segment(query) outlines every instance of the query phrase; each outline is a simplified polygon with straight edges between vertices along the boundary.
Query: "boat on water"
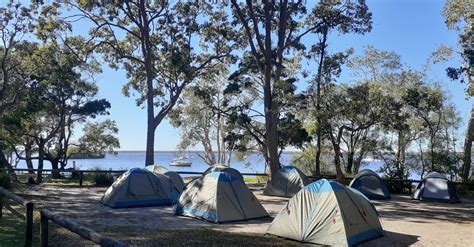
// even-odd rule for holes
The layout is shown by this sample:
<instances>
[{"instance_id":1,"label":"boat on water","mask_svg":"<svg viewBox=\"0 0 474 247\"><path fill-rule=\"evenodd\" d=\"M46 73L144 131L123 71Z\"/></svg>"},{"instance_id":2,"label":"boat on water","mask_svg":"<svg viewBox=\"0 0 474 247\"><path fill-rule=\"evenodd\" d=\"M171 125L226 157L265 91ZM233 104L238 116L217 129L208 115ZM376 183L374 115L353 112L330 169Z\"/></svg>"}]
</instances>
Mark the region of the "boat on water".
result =
<instances>
[{"instance_id":1,"label":"boat on water","mask_svg":"<svg viewBox=\"0 0 474 247\"><path fill-rule=\"evenodd\" d=\"M172 161L169 165L172 166L177 166L188 167L192 165L192 162L190 158L185 156L181 156L174 159Z\"/></svg>"}]
</instances>

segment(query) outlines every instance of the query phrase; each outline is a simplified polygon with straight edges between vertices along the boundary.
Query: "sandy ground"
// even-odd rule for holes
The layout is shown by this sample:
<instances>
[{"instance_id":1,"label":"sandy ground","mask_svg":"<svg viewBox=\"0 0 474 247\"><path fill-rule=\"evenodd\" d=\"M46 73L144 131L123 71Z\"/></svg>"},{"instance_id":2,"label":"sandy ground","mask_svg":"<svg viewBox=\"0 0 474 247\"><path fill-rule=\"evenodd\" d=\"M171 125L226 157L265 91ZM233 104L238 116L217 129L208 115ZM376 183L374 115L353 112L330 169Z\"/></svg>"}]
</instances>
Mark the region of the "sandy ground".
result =
<instances>
[{"instance_id":1,"label":"sandy ground","mask_svg":"<svg viewBox=\"0 0 474 247\"><path fill-rule=\"evenodd\" d=\"M47 185L31 187L21 195L32 200L40 207L46 207L65 216L69 217L99 232L104 232L111 236L130 243L123 231L132 231L136 235L141 232L147 232L168 229L190 228L199 229L205 228L240 233L263 235L273 218L268 218L235 223L221 224L213 224L205 221L187 217L175 216L171 207L156 207L117 209L112 209L101 204L100 199L107 188L95 188L62 187ZM360 246L465 246L474 245L474 200L463 199L462 203L455 204L433 203L423 202L410 199L409 195L392 195L392 199L387 201L373 201L379 213L386 236L365 243ZM272 217L276 215L284 206L289 199L277 197L264 196L260 188L255 186L251 186L252 190Z\"/></svg>"}]
</instances>

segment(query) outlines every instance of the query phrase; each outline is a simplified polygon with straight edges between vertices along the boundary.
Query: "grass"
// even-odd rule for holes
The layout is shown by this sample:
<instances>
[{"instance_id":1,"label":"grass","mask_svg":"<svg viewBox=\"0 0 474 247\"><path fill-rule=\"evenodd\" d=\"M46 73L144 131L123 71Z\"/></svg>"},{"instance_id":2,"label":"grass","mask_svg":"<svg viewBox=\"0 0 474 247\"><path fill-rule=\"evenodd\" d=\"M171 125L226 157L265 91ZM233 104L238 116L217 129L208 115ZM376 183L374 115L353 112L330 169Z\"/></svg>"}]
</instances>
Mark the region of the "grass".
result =
<instances>
[{"instance_id":1,"label":"grass","mask_svg":"<svg viewBox=\"0 0 474 247\"><path fill-rule=\"evenodd\" d=\"M8 210L4 208L3 211L3 215L0 221L0 247L13 246L23 246L25 238L25 229L26 225L24 220L18 217L13 214ZM34 212L33 239L33 243L39 243L39 222L40 216L38 212ZM25 208L20 207L17 209L20 211Z\"/></svg>"},{"instance_id":2,"label":"grass","mask_svg":"<svg viewBox=\"0 0 474 247\"><path fill-rule=\"evenodd\" d=\"M62 178L58 179L49 178L44 184L62 186L79 185L79 179L66 178ZM93 186L95 185L94 181L88 180L83 180L83 186Z\"/></svg>"},{"instance_id":3,"label":"grass","mask_svg":"<svg viewBox=\"0 0 474 247\"><path fill-rule=\"evenodd\" d=\"M268 178L264 176L256 176L252 177L244 177L244 182L249 183L266 183L266 182Z\"/></svg>"}]
</instances>

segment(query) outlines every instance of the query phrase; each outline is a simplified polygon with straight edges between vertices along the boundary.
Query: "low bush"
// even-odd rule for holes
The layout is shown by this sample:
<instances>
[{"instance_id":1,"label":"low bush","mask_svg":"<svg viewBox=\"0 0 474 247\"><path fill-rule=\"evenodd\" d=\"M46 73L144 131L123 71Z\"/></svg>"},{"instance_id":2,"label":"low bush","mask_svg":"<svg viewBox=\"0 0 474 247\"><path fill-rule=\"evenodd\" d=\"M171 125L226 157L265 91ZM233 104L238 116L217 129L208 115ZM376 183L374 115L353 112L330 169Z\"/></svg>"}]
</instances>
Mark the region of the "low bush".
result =
<instances>
[{"instance_id":1,"label":"low bush","mask_svg":"<svg viewBox=\"0 0 474 247\"><path fill-rule=\"evenodd\" d=\"M91 175L92 179L96 186L109 186L113 184L114 180L114 178L112 174L108 173L92 173Z\"/></svg>"},{"instance_id":2,"label":"low bush","mask_svg":"<svg viewBox=\"0 0 474 247\"><path fill-rule=\"evenodd\" d=\"M79 179L80 177L80 173L76 170L72 170L71 175L71 177L69 178L74 179Z\"/></svg>"}]
</instances>

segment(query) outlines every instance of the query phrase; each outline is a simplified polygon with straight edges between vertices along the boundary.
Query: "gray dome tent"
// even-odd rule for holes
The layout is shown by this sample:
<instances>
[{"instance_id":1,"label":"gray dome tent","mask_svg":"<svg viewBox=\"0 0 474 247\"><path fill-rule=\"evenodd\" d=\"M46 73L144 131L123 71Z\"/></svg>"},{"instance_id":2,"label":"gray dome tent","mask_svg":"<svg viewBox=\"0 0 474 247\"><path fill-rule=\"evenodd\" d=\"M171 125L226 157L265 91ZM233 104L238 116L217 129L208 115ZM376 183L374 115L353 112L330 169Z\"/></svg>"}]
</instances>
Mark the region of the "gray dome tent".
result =
<instances>
[{"instance_id":1,"label":"gray dome tent","mask_svg":"<svg viewBox=\"0 0 474 247\"><path fill-rule=\"evenodd\" d=\"M159 206L170 205L175 203L179 194L167 176L159 174L155 174L145 169L133 168L118 178L108 189L102 198L102 203L113 208L149 206Z\"/></svg>"},{"instance_id":2,"label":"gray dome tent","mask_svg":"<svg viewBox=\"0 0 474 247\"><path fill-rule=\"evenodd\" d=\"M168 177L176 189L181 193L183 190L185 186L184 180L182 178L177 172L172 171L168 171L163 174Z\"/></svg>"},{"instance_id":3,"label":"gray dome tent","mask_svg":"<svg viewBox=\"0 0 474 247\"><path fill-rule=\"evenodd\" d=\"M174 208L176 215L181 215L204 219L216 223L245 220L266 217L269 215L258 200L247 187L243 181L225 172L213 172L192 181L186 186Z\"/></svg>"},{"instance_id":4,"label":"gray dome tent","mask_svg":"<svg viewBox=\"0 0 474 247\"><path fill-rule=\"evenodd\" d=\"M365 169L360 172L357 175L351 182L349 186L359 191L363 194L370 199L390 199L391 197L388 188L378 174L371 170Z\"/></svg>"},{"instance_id":5,"label":"gray dome tent","mask_svg":"<svg viewBox=\"0 0 474 247\"><path fill-rule=\"evenodd\" d=\"M308 183L308 179L298 168L291 166L284 166L276 173L274 175L271 182L266 184L264 190L264 195L276 196L287 197L291 197L302 189Z\"/></svg>"},{"instance_id":6,"label":"gray dome tent","mask_svg":"<svg viewBox=\"0 0 474 247\"><path fill-rule=\"evenodd\" d=\"M275 218L269 227L267 233L303 242L332 246L349 246L356 245L365 241L377 238L383 235L383 230L376 210L367 198L360 192L344 186L336 182L332 182L325 179L320 179L306 186L289 200L287 204Z\"/></svg>"},{"instance_id":7,"label":"gray dome tent","mask_svg":"<svg viewBox=\"0 0 474 247\"><path fill-rule=\"evenodd\" d=\"M455 185L450 182L445 176L439 173L435 172L430 172L418 185L415 191L412 196L412 199L417 199L425 201L432 201L447 202L451 203L460 202L459 194L458 196Z\"/></svg>"},{"instance_id":8,"label":"gray dome tent","mask_svg":"<svg viewBox=\"0 0 474 247\"><path fill-rule=\"evenodd\" d=\"M147 165L149 166L144 167L148 170L152 172L159 173L159 174L163 174L169 170L166 167L158 165Z\"/></svg>"},{"instance_id":9,"label":"gray dome tent","mask_svg":"<svg viewBox=\"0 0 474 247\"><path fill-rule=\"evenodd\" d=\"M182 178L177 172L171 171L170 171L166 168L162 166L156 165L151 165L144 167L148 170L151 171L156 174L162 174L168 177L177 190L181 193L185 186L185 184Z\"/></svg>"},{"instance_id":10,"label":"gray dome tent","mask_svg":"<svg viewBox=\"0 0 474 247\"><path fill-rule=\"evenodd\" d=\"M231 174L231 175L241 179L243 181L244 181L243 177L239 171L235 169L228 166L217 164L216 165L210 166L203 174L203 176L212 172L225 172Z\"/></svg>"}]
</instances>

